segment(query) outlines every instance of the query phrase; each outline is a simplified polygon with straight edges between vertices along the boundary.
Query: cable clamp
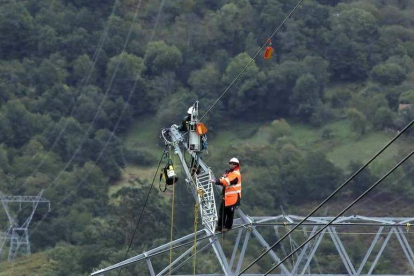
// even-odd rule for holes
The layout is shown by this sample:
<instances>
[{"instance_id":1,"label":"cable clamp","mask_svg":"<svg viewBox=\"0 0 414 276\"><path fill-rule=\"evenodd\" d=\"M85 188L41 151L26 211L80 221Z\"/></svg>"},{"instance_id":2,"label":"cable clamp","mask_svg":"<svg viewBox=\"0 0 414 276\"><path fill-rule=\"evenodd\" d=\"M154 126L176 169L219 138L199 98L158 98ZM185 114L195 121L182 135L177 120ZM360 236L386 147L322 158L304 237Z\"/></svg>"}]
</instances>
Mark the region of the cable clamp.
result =
<instances>
[{"instance_id":1,"label":"cable clamp","mask_svg":"<svg viewBox=\"0 0 414 276\"><path fill-rule=\"evenodd\" d=\"M266 43L269 45L272 45L271 39L269 38L268 38Z\"/></svg>"}]
</instances>

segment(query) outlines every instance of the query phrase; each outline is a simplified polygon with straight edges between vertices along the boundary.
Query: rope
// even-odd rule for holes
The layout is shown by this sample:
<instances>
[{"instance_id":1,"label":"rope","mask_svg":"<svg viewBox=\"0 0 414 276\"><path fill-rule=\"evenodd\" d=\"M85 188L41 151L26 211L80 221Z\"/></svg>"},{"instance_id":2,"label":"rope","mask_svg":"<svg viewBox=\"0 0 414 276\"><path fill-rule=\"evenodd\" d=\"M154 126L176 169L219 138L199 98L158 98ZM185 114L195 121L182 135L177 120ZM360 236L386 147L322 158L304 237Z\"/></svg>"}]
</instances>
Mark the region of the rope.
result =
<instances>
[{"instance_id":1,"label":"rope","mask_svg":"<svg viewBox=\"0 0 414 276\"><path fill-rule=\"evenodd\" d=\"M313 210L301 221L275 243L268 249L257 258L249 265L238 274L238 276L242 274L248 270L252 265L258 261L276 246L279 244L296 229L309 218L315 213L326 203L340 191L364 169L370 164L383 152L393 143L404 133L406 132L408 128L414 124L414 119L409 124L392 139L377 153L364 165L357 171L351 176L329 196Z\"/></svg>"},{"instance_id":2,"label":"rope","mask_svg":"<svg viewBox=\"0 0 414 276\"><path fill-rule=\"evenodd\" d=\"M175 178L174 178L172 186L172 199L171 218L170 237L170 241L171 245L170 247L169 266L169 275L171 275L171 271L172 255L172 250L173 234L174 216L175 195ZM174 169L174 161L175 155L173 155L172 160L172 165ZM171 158L171 146L169 146L169 158Z\"/></svg>"},{"instance_id":3,"label":"rope","mask_svg":"<svg viewBox=\"0 0 414 276\"><path fill-rule=\"evenodd\" d=\"M263 275L267 275L282 264L285 261L298 251L313 239L317 236L328 227L338 218L342 215L347 211L361 199L366 195L378 185L387 177L399 167L414 154L414 150L413 150L395 166L382 177L362 194L344 209L332 220L329 222L319 230L312 236L298 247L298 248L293 251L278 263L278 264L274 266L267 272ZM242 273L247 270L245 268Z\"/></svg>"},{"instance_id":4,"label":"rope","mask_svg":"<svg viewBox=\"0 0 414 276\"><path fill-rule=\"evenodd\" d=\"M145 209L150 195L154 185L155 179L158 173L158 170L165 154L165 147L159 161L156 172L155 173L153 178L152 183L149 190L144 203L144 206L143 206L134 231L126 253L124 257L124 259L126 259L128 255L130 249L140 223L143 213ZM120 276L122 269L122 267L119 271L118 276Z\"/></svg>"},{"instance_id":5,"label":"rope","mask_svg":"<svg viewBox=\"0 0 414 276\"><path fill-rule=\"evenodd\" d=\"M212 105L204 114L200 119L199 121L201 121L211 110L217 103L227 92L241 76L253 62L260 53L264 48L267 44L268 45L272 38L278 33L281 28L290 17L300 5L304 0L300 0L297 4L290 12L278 27L261 47L253 57L247 64L243 69L224 91L216 100Z\"/></svg>"},{"instance_id":6,"label":"rope","mask_svg":"<svg viewBox=\"0 0 414 276\"><path fill-rule=\"evenodd\" d=\"M196 275L196 263L197 245L197 234L198 216L198 212L199 208L197 202L196 202L194 210L194 239L193 256L194 256L193 261L193 275Z\"/></svg>"}]
</instances>

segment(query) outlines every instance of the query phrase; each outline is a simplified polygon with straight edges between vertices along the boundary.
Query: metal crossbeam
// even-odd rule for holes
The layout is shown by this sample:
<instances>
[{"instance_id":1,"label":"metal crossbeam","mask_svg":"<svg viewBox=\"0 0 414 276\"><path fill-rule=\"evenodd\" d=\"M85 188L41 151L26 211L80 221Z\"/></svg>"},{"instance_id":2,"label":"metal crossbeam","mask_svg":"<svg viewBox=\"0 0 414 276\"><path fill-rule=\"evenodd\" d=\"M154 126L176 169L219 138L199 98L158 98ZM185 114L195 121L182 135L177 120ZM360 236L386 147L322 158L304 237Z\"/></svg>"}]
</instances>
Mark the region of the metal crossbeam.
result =
<instances>
[{"instance_id":1,"label":"metal crossbeam","mask_svg":"<svg viewBox=\"0 0 414 276\"><path fill-rule=\"evenodd\" d=\"M414 275L414 255L412 245L408 240L410 222L414 221L414 218L386 218L354 216L340 218L323 232L316 239L304 247L292 264L283 264L279 273L268 275L281 276L292 276L296 275L311 276L372 276L376 275L387 276L399 276ZM205 248L217 246L215 252L216 261L221 264L222 272L213 274L196 274L208 276L236 275L240 272L245 260L249 255L249 248L255 244L261 246L265 249L269 246L269 239L274 241L275 237L269 237L269 227L284 231L287 226L296 224L305 217L295 215L268 217L248 217L238 208L239 218L235 220L234 226L235 234L226 233L226 244L233 240L231 234L235 238L233 248L228 256L223 253L220 242L222 237L212 234L208 229L200 230L197 234L199 246ZM174 250L181 248L186 250L172 262L172 271L176 271L187 261L193 257L190 253L192 248L194 235L190 234L182 238L131 258L125 261L95 272L90 275L94 276L103 275L107 272L136 263L153 259L169 250L171 245ZM401 250L401 257L405 259L406 269L412 269L405 274L375 274L375 270L392 237L395 237ZM316 254L323 249L322 240L329 243L336 249L338 262L342 264L345 270L341 273L328 273L319 271L310 265L316 262ZM344 239L343 234L349 236L350 232L356 229L362 233L367 231L374 236L372 242L366 243L366 252L360 260L350 258L351 252L348 248L352 248L353 244L349 244L349 239ZM334 217L310 217L291 239L306 239L309 233L312 234L331 221ZM148 271L143 271L139 274L145 274L161 276L168 271L168 265L156 273L157 268L147 266ZM275 262L285 255L275 249L269 256ZM247 276L264 275L262 273L243 274ZM311 231L305 230L311 226ZM390 267L390 272L396 268ZM187 275L185 274L173 274L177 275Z\"/></svg>"},{"instance_id":2,"label":"metal crossbeam","mask_svg":"<svg viewBox=\"0 0 414 276\"><path fill-rule=\"evenodd\" d=\"M46 203L50 203L50 201L44 198L36 196L3 196L3 200L5 203L14 202L22 203L33 202Z\"/></svg>"}]
</instances>

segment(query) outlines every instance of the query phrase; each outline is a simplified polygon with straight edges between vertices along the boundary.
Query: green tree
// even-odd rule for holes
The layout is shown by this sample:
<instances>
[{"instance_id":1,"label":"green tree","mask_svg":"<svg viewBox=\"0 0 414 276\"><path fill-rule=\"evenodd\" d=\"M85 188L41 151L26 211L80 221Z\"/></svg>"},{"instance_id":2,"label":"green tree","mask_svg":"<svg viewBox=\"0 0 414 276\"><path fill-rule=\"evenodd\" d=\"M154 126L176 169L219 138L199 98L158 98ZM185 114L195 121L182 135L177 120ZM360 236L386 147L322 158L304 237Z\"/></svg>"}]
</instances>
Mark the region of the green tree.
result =
<instances>
[{"instance_id":1,"label":"green tree","mask_svg":"<svg viewBox=\"0 0 414 276\"><path fill-rule=\"evenodd\" d=\"M290 125L283 119L279 119L281 120L276 120L272 121L270 126L271 130L271 141L273 142L278 138L285 136L289 136L291 134L291 130Z\"/></svg>"},{"instance_id":2,"label":"green tree","mask_svg":"<svg viewBox=\"0 0 414 276\"><path fill-rule=\"evenodd\" d=\"M215 13L208 17L208 24L207 28L211 30L209 33L210 38L218 48L225 48L232 54L240 53L244 47L242 45L246 35L249 33L250 26L254 24L252 19L254 14L251 6L248 1L240 1L236 3L229 3L224 5L217 11Z\"/></svg>"},{"instance_id":3,"label":"green tree","mask_svg":"<svg viewBox=\"0 0 414 276\"><path fill-rule=\"evenodd\" d=\"M281 22L282 22L285 16L282 4L277 0L267 0L261 5L260 18L261 22L260 26L267 32L273 31L274 26L275 26Z\"/></svg>"},{"instance_id":4,"label":"green tree","mask_svg":"<svg viewBox=\"0 0 414 276\"><path fill-rule=\"evenodd\" d=\"M292 105L291 113L300 117L304 121L308 121L312 115L315 111L320 102L319 91L317 82L313 76L309 74L305 74L298 79L295 86L292 91L291 101Z\"/></svg>"},{"instance_id":5,"label":"green tree","mask_svg":"<svg viewBox=\"0 0 414 276\"><path fill-rule=\"evenodd\" d=\"M393 120L394 122L394 117L390 109L385 107L381 107L376 111L375 116L373 123L373 125L376 129L380 129L381 130L385 128L389 128L393 126L394 125Z\"/></svg>"},{"instance_id":6,"label":"green tree","mask_svg":"<svg viewBox=\"0 0 414 276\"><path fill-rule=\"evenodd\" d=\"M402 83L405 79L406 78L406 74L402 68L396 64L390 63L386 64L381 64L374 67L371 72L371 75L374 81L376 81L384 85L398 85Z\"/></svg>"},{"instance_id":7,"label":"green tree","mask_svg":"<svg viewBox=\"0 0 414 276\"><path fill-rule=\"evenodd\" d=\"M312 152L307 153L302 167L303 171L304 181L302 189L304 189L306 194L309 199L321 199L325 198L332 193L342 179L342 171L338 168L330 161L327 159L325 154L321 152Z\"/></svg>"},{"instance_id":8,"label":"green tree","mask_svg":"<svg viewBox=\"0 0 414 276\"><path fill-rule=\"evenodd\" d=\"M141 74L146 70L143 59L134 55L123 52L123 53L110 59L107 65L106 73L107 79L107 86L106 90L111 90L111 98L116 98L120 95L124 101L129 101L137 114L143 113L148 111L149 103L148 103L146 83Z\"/></svg>"},{"instance_id":9,"label":"green tree","mask_svg":"<svg viewBox=\"0 0 414 276\"><path fill-rule=\"evenodd\" d=\"M350 121L351 125L351 128L356 134L361 135L365 133L367 126L367 121L365 115L356 109L354 108L350 108L347 112L347 117Z\"/></svg>"},{"instance_id":10,"label":"green tree","mask_svg":"<svg viewBox=\"0 0 414 276\"><path fill-rule=\"evenodd\" d=\"M107 177L108 177L112 180L119 180L121 176L121 168L123 168L125 164L121 144L121 140L112 133L105 129L101 129L96 132L93 140L89 140L85 146L89 149L90 159L96 161L98 166L100 167Z\"/></svg>"},{"instance_id":11,"label":"green tree","mask_svg":"<svg viewBox=\"0 0 414 276\"><path fill-rule=\"evenodd\" d=\"M53 275L60 276L73 276L78 274L82 272L79 263L80 262L79 249L72 245L62 243L57 246L48 252L49 257L52 263L57 263L56 268Z\"/></svg>"},{"instance_id":12,"label":"green tree","mask_svg":"<svg viewBox=\"0 0 414 276\"><path fill-rule=\"evenodd\" d=\"M351 80L358 79L365 79L369 70L369 66L366 52L363 47L359 44L351 40L344 34L334 35L334 36L330 44L327 49L326 57L329 62L331 71L333 72L333 77L341 79L347 79Z\"/></svg>"},{"instance_id":13,"label":"green tree","mask_svg":"<svg viewBox=\"0 0 414 276\"><path fill-rule=\"evenodd\" d=\"M148 43L147 50L144 58L145 66L149 69L150 74L155 75L159 75L166 71L174 71L179 67L182 62L182 54L179 49L175 46L171 46L167 44L163 41L159 41L153 42Z\"/></svg>"},{"instance_id":14,"label":"green tree","mask_svg":"<svg viewBox=\"0 0 414 276\"><path fill-rule=\"evenodd\" d=\"M84 128L72 117L68 118L61 118L56 125L50 125L46 127L43 134L45 139L44 138L43 143L44 147L48 150L53 147L55 152L59 154L64 161L67 161L73 159L76 163L78 162L83 163L87 161L78 153L82 153L82 144L85 133Z\"/></svg>"},{"instance_id":15,"label":"green tree","mask_svg":"<svg viewBox=\"0 0 414 276\"><path fill-rule=\"evenodd\" d=\"M225 105L230 114L234 115L245 116L249 113L254 113L256 109L260 108L257 103L263 102L264 91L258 87L260 81L264 79L264 75L259 69L254 62L244 71L244 72L233 86L232 89L234 94L231 98L227 97L223 99L225 101ZM233 81L244 68L251 59L245 52L235 57L229 64L223 77L223 81L227 86Z\"/></svg>"},{"instance_id":16,"label":"green tree","mask_svg":"<svg viewBox=\"0 0 414 276\"><path fill-rule=\"evenodd\" d=\"M358 174L358 176L351 181L350 186L352 190L352 194L356 196L360 195L373 184L374 184L376 180L376 176L372 175L370 168L365 168L362 172ZM353 173L357 171L364 165L358 162L352 161L349 164L348 168L351 173Z\"/></svg>"},{"instance_id":17,"label":"green tree","mask_svg":"<svg viewBox=\"0 0 414 276\"><path fill-rule=\"evenodd\" d=\"M209 63L201 69L196 71L192 72L188 81L192 88L195 93L201 97L216 98L221 91L219 91L220 83L220 74L215 65L211 63Z\"/></svg>"},{"instance_id":18,"label":"green tree","mask_svg":"<svg viewBox=\"0 0 414 276\"><path fill-rule=\"evenodd\" d=\"M372 14L367 11L361 9L355 8L351 8L349 9L345 9L337 14L334 15L332 19L332 28L334 33L338 34L342 33L352 40L358 42L366 42L371 41L377 37L378 33L378 28L377 23L375 18Z\"/></svg>"},{"instance_id":19,"label":"green tree","mask_svg":"<svg viewBox=\"0 0 414 276\"><path fill-rule=\"evenodd\" d=\"M32 46L31 35L34 29L34 21L32 17L25 7L23 3L14 1L11 1L0 6L0 57L3 59L7 59L20 58L29 54Z\"/></svg>"},{"instance_id":20,"label":"green tree","mask_svg":"<svg viewBox=\"0 0 414 276\"><path fill-rule=\"evenodd\" d=\"M80 56L74 61L72 66L73 70L72 74L70 75L70 79L72 83L74 83L78 85L93 84L96 82L97 75L96 68L93 66L95 65L88 55L86 54L85 54Z\"/></svg>"},{"instance_id":21,"label":"green tree","mask_svg":"<svg viewBox=\"0 0 414 276\"><path fill-rule=\"evenodd\" d=\"M88 86L84 87L81 87L81 95L77 100L75 112L73 112L73 117L77 119L81 123L90 123L94 122L94 126L97 128L103 128L108 126L108 117L106 113L103 109L101 105L104 99L104 95L103 95L98 87L92 86Z\"/></svg>"},{"instance_id":22,"label":"green tree","mask_svg":"<svg viewBox=\"0 0 414 276\"><path fill-rule=\"evenodd\" d=\"M169 126L173 123L180 125L182 121L184 116L186 116L188 108L193 104L197 98L196 94L185 89L180 89L176 92L163 98L157 109L157 115L160 125L165 126ZM206 106L208 106L205 101Z\"/></svg>"},{"instance_id":23,"label":"green tree","mask_svg":"<svg viewBox=\"0 0 414 276\"><path fill-rule=\"evenodd\" d=\"M266 75L264 82L265 88L266 90L265 97L263 97L263 111L271 117L278 116L285 116L290 115L290 109L291 105L286 103L290 102L290 98L292 93L292 90L295 85L297 80L300 76L306 72L305 68L301 62L293 61L286 61L276 67L271 69Z\"/></svg>"},{"instance_id":24,"label":"green tree","mask_svg":"<svg viewBox=\"0 0 414 276\"><path fill-rule=\"evenodd\" d=\"M126 243L130 242L138 219L139 214L136 210L141 210L145 201L145 197L147 193L146 189L140 188L123 188L113 195L113 198L119 199L120 204L116 207L115 211L118 221L115 225L123 234L125 244ZM151 203L146 208L145 213L146 215L142 217L141 224L147 227L142 228L137 237L135 237L135 244L143 243L141 239L150 240L156 237L166 229L169 229L169 224L170 220L167 213L159 210L166 210L166 207L160 197L153 197Z\"/></svg>"},{"instance_id":25,"label":"green tree","mask_svg":"<svg viewBox=\"0 0 414 276\"><path fill-rule=\"evenodd\" d=\"M16 100L7 102L0 110L2 116L4 117L0 119L1 124L0 128L8 135L3 135L3 142L10 146L18 147L18 148L22 146L26 143L36 134L40 133L44 127L48 127L51 122L49 116L41 116L35 115L29 112L20 101Z\"/></svg>"},{"instance_id":26,"label":"green tree","mask_svg":"<svg viewBox=\"0 0 414 276\"><path fill-rule=\"evenodd\" d=\"M50 115L52 119L56 120L56 121L65 116L69 116L75 107L76 99L76 92L71 88L64 84L57 83L52 87L47 89L39 99L35 101L32 109L40 111L42 114L46 114Z\"/></svg>"},{"instance_id":27,"label":"green tree","mask_svg":"<svg viewBox=\"0 0 414 276\"><path fill-rule=\"evenodd\" d=\"M0 163L3 165L1 169L3 172L7 172L10 168L9 159L8 155L7 148L4 144L0 144Z\"/></svg>"},{"instance_id":28,"label":"green tree","mask_svg":"<svg viewBox=\"0 0 414 276\"><path fill-rule=\"evenodd\" d=\"M64 57L59 54L53 54L47 59L43 59L39 66L35 71L34 77L36 78L35 82L36 82L37 89L36 93L40 95L44 93L46 89L52 87L57 84L61 84L65 82L68 75L66 68L66 61Z\"/></svg>"},{"instance_id":29,"label":"green tree","mask_svg":"<svg viewBox=\"0 0 414 276\"><path fill-rule=\"evenodd\" d=\"M402 93L401 94L399 98L399 103L412 104L414 104L414 90L408 90Z\"/></svg>"}]
</instances>

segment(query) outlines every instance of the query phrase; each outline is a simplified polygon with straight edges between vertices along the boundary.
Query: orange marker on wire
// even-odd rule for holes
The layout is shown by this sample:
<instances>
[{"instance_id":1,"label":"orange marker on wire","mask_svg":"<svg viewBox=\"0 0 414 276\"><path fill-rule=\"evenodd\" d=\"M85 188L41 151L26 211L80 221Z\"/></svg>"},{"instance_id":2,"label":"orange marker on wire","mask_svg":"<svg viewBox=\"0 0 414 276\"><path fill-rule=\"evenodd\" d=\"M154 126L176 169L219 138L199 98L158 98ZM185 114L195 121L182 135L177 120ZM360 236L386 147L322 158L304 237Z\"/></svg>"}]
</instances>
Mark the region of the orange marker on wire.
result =
<instances>
[{"instance_id":1,"label":"orange marker on wire","mask_svg":"<svg viewBox=\"0 0 414 276\"><path fill-rule=\"evenodd\" d=\"M273 47L271 46L272 44L270 39L268 39L267 42L268 45L265 50L264 55L263 57L267 60L271 59L272 55L274 51Z\"/></svg>"}]
</instances>

